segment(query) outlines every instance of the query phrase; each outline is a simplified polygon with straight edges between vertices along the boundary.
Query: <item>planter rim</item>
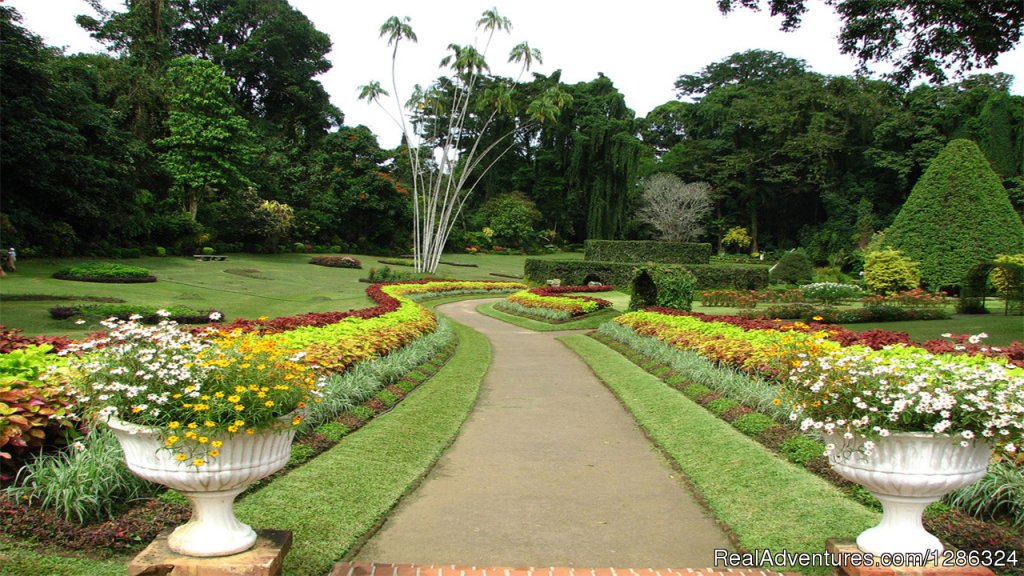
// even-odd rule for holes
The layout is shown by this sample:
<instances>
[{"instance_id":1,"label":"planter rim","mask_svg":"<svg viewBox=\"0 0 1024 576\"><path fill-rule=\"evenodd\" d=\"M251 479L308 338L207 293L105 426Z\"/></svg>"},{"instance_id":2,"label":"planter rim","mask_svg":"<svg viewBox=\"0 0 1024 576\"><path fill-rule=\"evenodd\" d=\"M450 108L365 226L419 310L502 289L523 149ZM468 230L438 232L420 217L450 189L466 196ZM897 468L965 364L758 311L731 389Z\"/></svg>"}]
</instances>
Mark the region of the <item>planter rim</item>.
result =
<instances>
[{"instance_id":1,"label":"planter rim","mask_svg":"<svg viewBox=\"0 0 1024 576\"><path fill-rule=\"evenodd\" d=\"M144 434L159 434L163 428L159 426L149 425L144 425L128 422L119 418L116 414L112 414L106 417L101 417L97 419L111 428L133 435ZM282 423L290 423L295 416L306 416L306 410L297 407L296 409L280 416L275 419ZM278 432L288 428L270 428L262 430L258 430L257 434L272 433Z\"/></svg>"}]
</instances>

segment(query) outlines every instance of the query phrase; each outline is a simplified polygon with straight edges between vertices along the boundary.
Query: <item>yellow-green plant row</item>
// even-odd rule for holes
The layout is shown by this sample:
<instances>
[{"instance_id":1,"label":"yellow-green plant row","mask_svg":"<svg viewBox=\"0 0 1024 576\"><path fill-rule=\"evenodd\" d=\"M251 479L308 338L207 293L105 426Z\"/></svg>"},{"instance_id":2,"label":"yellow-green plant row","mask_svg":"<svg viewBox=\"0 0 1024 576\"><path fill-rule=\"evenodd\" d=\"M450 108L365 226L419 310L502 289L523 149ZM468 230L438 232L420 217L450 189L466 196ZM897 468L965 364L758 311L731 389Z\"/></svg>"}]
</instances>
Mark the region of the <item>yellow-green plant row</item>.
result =
<instances>
[{"instance_id":1,"label":"yellow-green plant row","mask_svg":"<svg viewBox=\"0 0 1024 576\"><path fill-rule=\"evenodd\" d=\"M560 295L569 292L595 292L611 290L611 286L563 286L561 287L543 287L519 291L507 297L508 301L523 307L531 309L543 309L565 314L566 317L578 316L598 311L611 306L610 301L586 296L574 296Z\"/></svg>"}]
</instances>

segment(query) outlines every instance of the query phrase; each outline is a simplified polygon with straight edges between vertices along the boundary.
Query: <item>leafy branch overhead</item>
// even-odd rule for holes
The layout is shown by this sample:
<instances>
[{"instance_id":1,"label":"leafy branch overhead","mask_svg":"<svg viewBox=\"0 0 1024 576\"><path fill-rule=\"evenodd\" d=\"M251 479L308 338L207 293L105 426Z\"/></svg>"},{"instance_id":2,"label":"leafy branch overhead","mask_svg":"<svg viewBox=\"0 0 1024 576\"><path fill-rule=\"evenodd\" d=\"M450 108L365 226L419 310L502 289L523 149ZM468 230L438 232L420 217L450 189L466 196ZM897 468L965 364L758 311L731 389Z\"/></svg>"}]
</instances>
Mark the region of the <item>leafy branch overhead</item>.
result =
<instances>
[{"instance_id":1,"label":"leafy branch overhead","mask_svg":"<svg viewBox=\"0 0 1024 576\"><path fill-rule=\"evenodd\" d=\"M839 38L840 51L858 57L863 68L869 62L890 62L896 67L888 76L906 86L920 74L938 83L946 80L946 69L951 68L958 73L995 65L998 57L1014 48L1020 40L1024 18L1024 2L1014 1L949 0L939 2L929 0L825 0L825 4L834 8L844 23ZM788 31L799 28L803 15L808 11L807 0L768 0L767 5L772 16L782 16L781 30ZM762 0L718 0L719 9L727 14L737 7L760 11Z\"/></svg>"}]
</instances>

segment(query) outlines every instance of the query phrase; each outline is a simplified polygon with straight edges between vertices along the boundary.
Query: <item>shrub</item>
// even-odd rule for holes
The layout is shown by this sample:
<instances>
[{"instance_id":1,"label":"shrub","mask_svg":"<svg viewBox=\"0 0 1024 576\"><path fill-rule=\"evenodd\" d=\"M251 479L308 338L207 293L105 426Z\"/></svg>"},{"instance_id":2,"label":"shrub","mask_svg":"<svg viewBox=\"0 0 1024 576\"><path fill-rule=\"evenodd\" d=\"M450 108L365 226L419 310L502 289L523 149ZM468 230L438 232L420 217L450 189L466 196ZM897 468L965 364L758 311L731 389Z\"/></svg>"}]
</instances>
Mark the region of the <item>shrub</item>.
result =
<instances>
[{"instance_id":1,"label":"shrub","mask_svg":"<svg viewBox=\"0 0 1024 576\"><path fill-rule=\"evenodd\" d=\"M739 417L733 421L732 425L741 432L749 436L755 437L768 429L778 425L772 418L758 412L752 412Z\"/></svg>"},{"instance_id":2,"label":"shrub","mask_svg":"<svg viewBox=\"0 0 1024 576\"><path fill-rule=\"evenodd\" d=\"M382 268L370 268L368 272L368 280L373 283L397 282L417 279L424 276L418 273L392 270L389 266L385 266Z\"/></svg>"},{"instance_id":3,"label":"shrub","mask_svg":"<svg viewBox=\"0 0 1024 576\"><path fill-rule=\"evenodd\" d=\"M732 227L727 231L722 240L723 246L731 246L739 251L744 250L750 246L753 241L745 227Z\"/></svg>"},{"instance_id":4,"label":"shrub","mask_svg":"<svg viewBox=\"0 0 1024 576\"><path fill-rule=\"evenodd\" d=\"M321 266L343 268L350 268L357 269L361 268L361 262L356 258L352 256L322 255L318 255L311 258L310 263Z\"/></svg>"},{"instance_id":5,"label":"shrub","mask_svg":"<svg viewBox=\"0 0 1024 576\"><path fill-rule=\"evenodd\" d=\"M139 282L153 282L157 280L148 269L142 267L106 262L87 262L64 267L52 275L58 279L97 282L130 283Z\"/></svg>"},{"instance_id":6,"label":"shrub","mask_svg":"<svg viewBox=\"0 0 1024 576\"><path fill-rule=\"evenodd\" d=\"M633 263L652 262L676 264L709 264L712 249L710 244L702 243L694 243L646 241L586 240L585 245L585 260L590 261Z\"/></svg>"},{"instance_id":7,"label":"shrub","mask_svg":"<svg viewBox=\"0 0 1024 576\"><path fill-rule=\"evenodd\" d=\"M783 441L780 447L780 452L786 456L790 461L801 466L814 458L822 456L825 451L825 446L819 441L811 438L805 435L798 435Z\"/></svg>"},{"instance_id":8,"label":"shrub","mask_svg":"<svg viewBox=\"0 0 1024 576\"><path fill-rule=\"evenodd\" d=\"M159 257L165 257L167 254L166 248L165 248L161 246L157 246L156 248L155 246L155 255Z\"/></svg>"},{"instance_id":9,"label":"shrub","mask_svg":"<svg viewBox=\"0 0 1024 576\"><path fill-rule=\"evenodd\" d=\"M1021 268L1014 269L1009 267L1000 267L993 268L990 274L990 278L993 285L1002 297L1013 296L1019 297L1024 277ZM1024 268L1024 254L1014 254L1012 255L1000 254L992 261L998 264L1006 264L1013 265Z\"/></svg>"},{"instance_id":10,"label":"shrub","mask_svg":"<svg viewBox=\"0 0 1024 576\"><path fill-rule=\"evenodd\" d=\"M900 251L889 249L868 253L865 258L864 275L864 281L873 292L885 295L918 288L920 283L919 265L906 257Z\"/></svg>"},{"instance_id":11,"label":"shrub","mask_svg":"<svg viewBox=\"0 0 1024 576\"><path fill-rule=\"evenodd\" d=\"M512 192L497 196L486 201L479 210L478 216L493 233L490 237L493 244L517 246L523 246L533 243L536 237L534 226L535 222L540 221L541 215L533 201L520 192Z\"/></svg>"},{"instance_id":12,"label":"shrub","mask_svg":"<svg viewBox=\"0 0 1024 576\"><path fill-rule=\"evenodd\" d=\"M531 282L542 283L551 278L560 278L563 284L585 285L588 278L595 279L603 284L622 287L629 286L632 280L636 264L617 262L574 260L552 260L527 257L524 269L525 276ZM697 289L725 288L744 289L756 289L768 287L768 266L751 265L745 266L738 265L727 266L687 264L683 266L695 276Z\"/></svg>"},{"instance_id":13,"label":"shrub","mask_svg":"<svg viewBox=\"0 0 1024 576\"><path fill-rule=\"evenodd\" d=\"M7 493L17 500L36 504L45 509L55 510L67 520L73 520L83 524L89 521L112 516L123 508L124 503L152 495L160 487L135 476L124 464L124 457L118 441L104 426L94 430L80 442L59 453L39 457L24 467L15 484L7 489Z\"/></svg>"},{"instance_id":14,"label":"shrub","mask_svg":"<svg viewBox=\"0 0 1024 576\"><path fill-rule=\"evenodd\" d=\"M930 290L960 285L973 267L1000 254L1024 253L1024 225L1010 203L1007 192L985 156L974 142L963 138L951 141L930 163L886 232L886 243L920 264L920 278Z\"/></svg>"},{"instance_id":15,"label":"shrub","mask_svg":"<svg viewBox=\"0 0 1024 576\"><path fill-rule=\"evenodd\" d=\"M40 378L48 366L64 364L60 358L50 354L52 348L48 345L23 347L0 356L0 458L11 459L11 453L20 454L43 446L48 440L52 441L60 430L73 428L69 419L73 406L73 397L59 382Z\"/></svg>"},{"instance_id":16,"label":"shrub","mask_svg":"<svg viewBox=\"0 0 1024 576\"><path fill-rule=\"evenodd\" d=\"M863 291L858 285L846 284L830 282L821 282L812 284L801 286L800 289L807 300L815 301L819 301L825 304L835 304L842 300L861 298Z\"/></svg>"},{"instance_id":17,"label":"shrub","mask_svg":"<svg viewBox=\"0 0 1024 576\"><path fill-rule=\"evenodd\" d=\"M102 320L113 317L123 320L128 320L131 315L141 315L139 321L144 324L158 324L161 320L168 319L183 324L204 324L212 322L220 322L223 318L223 314L214 310L201 311L184 306L173 306L164 308L165 316L158 313L162 310L154 306L129 304L88 305L63 307L54 307L49 310L51 317L58 320L62 320L72 318L84 320Z\"/></svg>"},{"instance_id":18,"label":"shrub","mask_svg":"<svg viewBox=\"0 0 1024 576\"><path fill-rule=\"evenodd\" d=\"M630 308L635 309L651 306L660 306L682 310L691 310L696 280L693 275L687 269L677 265L671 266L656 264L650 264L636 270L633 277Z\"/></svg>"},{"instance_id":19,"label":"shrub","mask_svg":"<svg viewBox=\"0 0 1024 576\"><path fill-rule=\"evenodd\" d=\"M785 253L778 262L770 272L771 281L775 283L798 284L808 283L812 279L813 273L813 267L811 262L807 255L801 251L796 250Z\"/></svg>"},{"instance_id":20,"label":"shrub","mask_svg":"<svg viewBox=\"0 0 1024 576\"><path fill-rule=\"evenodd\" d=\"M201 254L206 255L211 255L215 254L215 249L209 246L205 246L201 248Z\"/></svg>"}]
</instances>

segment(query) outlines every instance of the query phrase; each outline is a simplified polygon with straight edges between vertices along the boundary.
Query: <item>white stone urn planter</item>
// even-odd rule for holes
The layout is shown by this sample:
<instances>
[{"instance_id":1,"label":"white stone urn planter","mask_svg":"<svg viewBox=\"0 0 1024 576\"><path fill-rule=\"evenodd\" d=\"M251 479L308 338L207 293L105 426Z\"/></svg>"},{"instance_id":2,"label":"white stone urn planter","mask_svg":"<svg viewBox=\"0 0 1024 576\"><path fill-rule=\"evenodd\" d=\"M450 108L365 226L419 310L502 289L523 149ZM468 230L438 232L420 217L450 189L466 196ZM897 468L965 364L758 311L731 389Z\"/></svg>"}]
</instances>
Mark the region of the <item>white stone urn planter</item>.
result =
<instances>
[{"instance_id":1,"label":"white stone urn planter","mask_svg":"<svg viewBox=\"0 0 1024 576\"><path fill-rule=\"evenodd\" d=\"M992 449L987 442L974 441L966 448L947 434L904 432L873 440L875 445L870 455L865 455L862 449L865 439L860 436L848 441L840 435L825 435L825 441L836 446L829 457L832 468L843 477L866 488L882 503L883 516L879 525L862 532L857 539L857 545L862 551L876 555L891 553L909 553L932 554L935 559L944 549L940 541L922 527L922 514L926 507L950 492L978 481L985 475Z\"/></svg>"},{"instance_id":2,"label":"white stone urn planter","mask_svg":"<svg viewBox=\"0 0 1024 576\"><path fill-rule=\"evenodd\" d=\"M113 416L106 422L121 444L128 467L135 474L146 480L164 485L182 493L192 503L192 517L187 523L176 528L169 538L168 545L175 553L199 557L227 556L245 551L253 546L257 537L253 529L236 518L233 509L234 498L249 485L283 468L289 459L295 428L290 426L251 435L237 434L223 438L219 456L209 459L202 468L194 468L176 460L172 451L164 449L157 429L124 422Z\"/></svg>"}]
</instances>

